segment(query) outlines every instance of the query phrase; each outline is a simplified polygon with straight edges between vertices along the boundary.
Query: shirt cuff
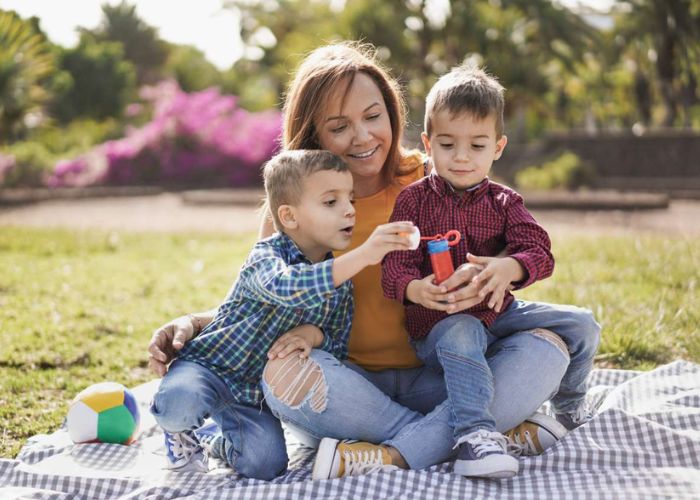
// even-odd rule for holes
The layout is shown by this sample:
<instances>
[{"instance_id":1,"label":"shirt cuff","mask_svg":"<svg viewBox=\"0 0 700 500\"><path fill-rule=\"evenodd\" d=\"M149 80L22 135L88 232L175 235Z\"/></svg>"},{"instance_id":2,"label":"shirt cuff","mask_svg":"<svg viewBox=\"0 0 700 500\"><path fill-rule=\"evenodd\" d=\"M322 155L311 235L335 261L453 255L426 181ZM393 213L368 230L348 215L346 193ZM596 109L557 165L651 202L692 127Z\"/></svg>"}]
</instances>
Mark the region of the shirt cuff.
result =
<instances>
[{"instance_id":1,"label":"shirt cuff","mask_svg":"<svg viewBox=\"0 0 700 500\"><path fill-rule=\"evenodd\" d=\"M333 354L334 345L330 335L322 329L321 329L323 336L323 340L321 344L315 349L319 349L328 353Z\"/></svg>"},{"instance_id":2,"label":"shirt cuff","mask_svg":"<svg viewBox=\"0 0 700 500\"><path fill-rule=\"evenodd\" d=\"M537 272L537 268L527 254L521 253L507 256L514 259L523 267L526 277L522 280L517 282L513 282L514 289L516 290L524 288L530 285L536 281Z\"/></svg>"},{"instance_id":3,"label":"shirt cuff","mask_svg":"<svg viewBox=\"0 0 700 500\"><path fill-rule=\"evenodd\" d=\"M394 287L395 287L396 300L403 304L410 302L406 297L406 291L407 287L411 281L421 279L420 275L415 276L413 275L404 275L396 279Z\"/></svg>"}]
</instances>

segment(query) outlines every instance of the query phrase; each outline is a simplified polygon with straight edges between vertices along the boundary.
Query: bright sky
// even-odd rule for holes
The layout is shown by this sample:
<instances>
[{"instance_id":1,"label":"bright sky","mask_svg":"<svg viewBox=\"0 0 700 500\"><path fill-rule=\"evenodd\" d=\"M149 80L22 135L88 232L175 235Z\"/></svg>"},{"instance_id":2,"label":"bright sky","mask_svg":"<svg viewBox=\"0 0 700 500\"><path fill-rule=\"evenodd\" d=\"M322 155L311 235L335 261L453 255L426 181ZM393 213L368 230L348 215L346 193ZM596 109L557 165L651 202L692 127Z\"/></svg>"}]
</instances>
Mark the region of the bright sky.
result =
<instances>
[{"instance_id":1,"label":"bright sky","mask_svg":"<svg viewBox=\"0 0 700 500\"><path fill-rule=\"evenodd\" d=\"M211 62L221 69L227 69L242 55L243 49L239 31L238 17L234 11L221 9L222 0L130 0L135 5L138 15L148 23L158 29L161 38L173 43L193 45L201 50ZM110 4L117 4L122 0L0 0L0 8L17 11L22 17L36 16L40 19L42 28L53 42L67 47L74 46L79 39L75 28L79 26L91 29L98 25L101 19L101 5L106 2ZM572 7L584 5L606 10L613 4L615 0L557 0L561 4Z\"/></svg>"},{"instance_id":2,"label":"bright sky","mask_svg":"<svg viewBox=\"0 0 700 500\"><path fill-rule=\"evenodd\" d=\"M228 69L242 54L242 45L240 39L238 17L232 10L221 10L222 0L133 0L129 3L135 4L137 13L148 24L157 28L162 39L175 43L192 45L204 52L208 60L221 69ZM0 8L18 12L24 18L36 16L40 19L42 28L53 42L67 47L74 46L79 39L75 28L79 26L91 29L97 26L101 19L101 7L102 3L117 4L122 0L0 0Z\"/></svg>"}]
</instances>

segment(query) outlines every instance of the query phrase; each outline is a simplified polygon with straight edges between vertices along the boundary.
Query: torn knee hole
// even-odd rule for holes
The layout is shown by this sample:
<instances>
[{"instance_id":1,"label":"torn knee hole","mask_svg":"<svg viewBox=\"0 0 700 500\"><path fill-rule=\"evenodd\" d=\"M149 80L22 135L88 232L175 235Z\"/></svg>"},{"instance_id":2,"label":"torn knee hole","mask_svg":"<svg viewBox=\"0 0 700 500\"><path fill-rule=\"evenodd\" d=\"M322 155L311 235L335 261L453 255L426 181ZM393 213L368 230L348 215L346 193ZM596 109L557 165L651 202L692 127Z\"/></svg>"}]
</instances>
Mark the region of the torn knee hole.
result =
<instances>
[{"instance_id":1,"label":"torn knee hole","mask_svg":"<svg viewBox=\"0 0 700 500\"><path fill-rule=\"evenodd\" d=\"M561 337L555 333L546 329L538 328L531 331L532 334L545 340L549 342L559 349L565 354L569 357L569 352L568 347Z\"/></svg>"},{"instance_id":2,"label":"torn knee hole","mask_svg":"<svg viewBox=\"0 0 700 500\"><path fill-rule=\"evenodd\" d=\"M268 362L263 377L278 400L282 403L292 408L299 408L308 398L311 409L316 412L322 412L326 409L327 387L323 374L317 363L309 358L289 357L285 359Z\"/></svg>"}]
</instances>

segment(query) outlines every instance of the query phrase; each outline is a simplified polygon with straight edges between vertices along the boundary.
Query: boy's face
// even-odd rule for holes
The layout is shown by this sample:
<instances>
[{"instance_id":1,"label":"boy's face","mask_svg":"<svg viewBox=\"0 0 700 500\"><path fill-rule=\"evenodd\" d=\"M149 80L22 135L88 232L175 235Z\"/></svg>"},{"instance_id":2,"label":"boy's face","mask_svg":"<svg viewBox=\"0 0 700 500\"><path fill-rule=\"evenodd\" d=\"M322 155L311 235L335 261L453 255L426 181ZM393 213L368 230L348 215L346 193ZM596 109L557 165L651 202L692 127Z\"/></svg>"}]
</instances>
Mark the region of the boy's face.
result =
<instances>
[{"instance_id":1,"label":"boy's face","mask_svg":"<svg viewBox=\"0 0 700 500\"><path fill-rule=\"evenodd\" d=\"M494 161L500 157L508 140L504 134L500 139L496 139L496 119L492 114L482 119L476 117L470 113L463 113L453 116L448 110L441 110L434 115L432 121L432 133L429 138L424 132L421 137L427 153L431 158L438 175L450 183L455 190L462 191L479 184L488 174Z\"/></svg>"},{"instance_id":2,"label":"boy's face","mask_svg":"<svg viewBox=\"0 0 700 500\"><path fill-rule=\"evenodd\" d=\"M298 204L288 206L292 218L291 226L284 229L294 240L307 257L314 262L320 261L329 250L342 250L349 246L355 221L355 210L353 204L353 180L350 172L320 171L314 173L303 181L301 198Z\"/></svg>"}]
</instances>

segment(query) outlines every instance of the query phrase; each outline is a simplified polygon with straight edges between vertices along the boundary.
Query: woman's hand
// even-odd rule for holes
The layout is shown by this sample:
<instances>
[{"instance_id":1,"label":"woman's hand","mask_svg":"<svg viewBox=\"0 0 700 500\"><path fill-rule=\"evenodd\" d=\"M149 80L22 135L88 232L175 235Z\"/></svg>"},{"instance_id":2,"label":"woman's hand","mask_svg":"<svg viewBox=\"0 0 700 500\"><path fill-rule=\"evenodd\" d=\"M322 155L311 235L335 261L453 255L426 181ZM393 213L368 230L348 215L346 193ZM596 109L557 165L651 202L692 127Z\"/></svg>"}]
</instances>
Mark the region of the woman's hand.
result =
<instances>
[{"instance_id":1,"label":"woman's hand","mask_svg":"<svg viewBox=\"0 0 700 500\"><path fill-rule=\"evenodd\" d=\"M319 346L323 341L323 333L316 325L305 324L297 327L280 336L273 344L268 352L268 359L283 358L299 350L299 357L303 358L307 358L313 348Z\"/></svg>"},{"instance_id":2,"label":"woman's hand","mask_svg":"<svg viewBox=\"0 0 700 500\"><path fill-rule=\"evenodd\" d=\"M149 358L148 365L152 372L162 378L167 372L169 363L174 359L178 351L190 340L195 336L195 326L193 322L194 317L190 315L186 315L177 318L162 326L154 332L148 347Z\"/></svg>"}]
</instances>

